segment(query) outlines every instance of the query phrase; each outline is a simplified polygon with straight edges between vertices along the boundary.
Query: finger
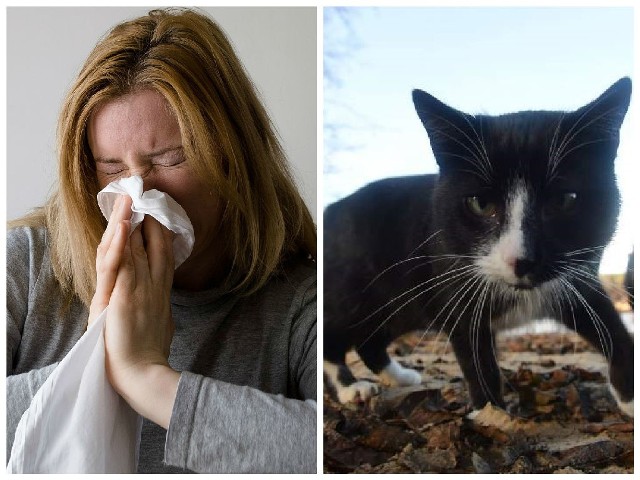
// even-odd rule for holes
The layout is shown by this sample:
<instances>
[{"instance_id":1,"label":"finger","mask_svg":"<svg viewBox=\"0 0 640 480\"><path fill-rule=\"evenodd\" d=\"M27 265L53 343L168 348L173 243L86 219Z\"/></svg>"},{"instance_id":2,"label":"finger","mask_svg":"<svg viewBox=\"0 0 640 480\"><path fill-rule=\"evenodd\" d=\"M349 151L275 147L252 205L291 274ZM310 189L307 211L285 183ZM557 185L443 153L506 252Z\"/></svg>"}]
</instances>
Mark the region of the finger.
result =
<instances>
[{"instance_id":1,"label":"finger","mask_svg":"<svg viewBox=\"0 0 640 480\"><path fill-rule=\"evenodd\" d=\"M129 234L130 222L126 220L117 223L111 242L108 249L104 254L97 268L97 275L96 290L91 307L92 313L99 313L107 306L116 281L118 270L122 259Z\"/></svg>"},{"instance_id":2,"label":"finger","mask_svg":"<svg viewBox=\"0 0 640 480\"><path fill-rule=\"evenodd\" d=\"M170 288L173 277L174 266L173 243L173 232L172 232L151 216L146 216L143 222L149 266L151 277L154 283L164 285Z\"/></svg>"},{"instance_id":3,"label":"finger","mask_svg":"<svg viewBox=\"0 0 640 480\"><path fill-rule=\"evenodd\" d=\"M132 292L135 288L137 279L132 251L132 240L136 237L136 230L138 231L137 235L140 236L139 229L136 229L134 232L127 236L120 263L117 273L112 296L124 293Z\"/></svg>"},{"instance_id":4,"label":"finger","mask_svg":"<svg viewBox=\"0 0 640 480\"><path fill-rule=\"evenodd\" d=\"M140 224L133 232L130 239L131 245L131 257L135 270L136 286L142 285L143 279L149 278L149 269L148 258L142 232L142 227Z\"/></svg>"},{"instance_id":5,"label":"finger","mask_svg":"<svg viewBox=\"0 0 640 480\"><path fill-rule=\"evenodd\" d=\"M99 267L99 263L108 250L119 222L126 220L130 220L131 216L131 209L132 201L131 197L124 195L119 195L115 202L106 228L99 245L96 260L96 266Z\"/></svg>"},{"instance_id":6,"label":"finger","mask_svg":"<svg viewBox=\"0 0 640 480\"><path fill-rule=\"evenodd\" d=\"M103 239L110 240L115 232L115 228L118 222L124 220L130 220L131 214L132 199L127 195L119 195L114 203L114 207L110 215L107 227L103 235Z\"/></svg>"}]
</instances>

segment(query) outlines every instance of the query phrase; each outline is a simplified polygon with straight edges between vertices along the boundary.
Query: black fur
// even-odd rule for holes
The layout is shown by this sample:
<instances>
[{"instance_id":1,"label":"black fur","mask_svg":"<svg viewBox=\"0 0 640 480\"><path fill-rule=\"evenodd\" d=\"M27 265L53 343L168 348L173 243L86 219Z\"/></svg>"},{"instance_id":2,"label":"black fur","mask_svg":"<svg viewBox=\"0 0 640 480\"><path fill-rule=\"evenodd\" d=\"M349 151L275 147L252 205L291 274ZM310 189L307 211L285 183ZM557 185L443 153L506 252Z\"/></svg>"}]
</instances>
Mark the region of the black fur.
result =
<instances>
[{"instance_id":1,"label":"black fur","mask_svg":"<svg viewBox=\"0 0 640 480\"><path fill-rule=\"evenodd\" d=\"M448 334L468 385L472 404L479 409L489 402L503 406L500 375L493 347L498 319L520 311L552 316L587 339L609 359L611 384L624 401L633 399L633 342L596 276L603 246L610 241L616 226L620 199L614 176L614 161L619 141L619 130L630 101L631 81L624 77L593 102L574 112L529 111L497 116L474 116L455 110L419 89L412 93L416 110L427 132L440 170L439 174L394 178L377 181L326 208L324 215L324 358L342 371L338 381L346 386L356 380L345 373L344 354L353 347L372 372L379 373L391 362L385 348L397 336L416 329L442 331ZM484 255L508 226L508 197L517 184L526 189L529 199L522 224L524 252L513 268L519 283L514 285L470 275L478 255ZM490 215L480 215L468 205L484 206Z\"/></svg>"}]
</instances>

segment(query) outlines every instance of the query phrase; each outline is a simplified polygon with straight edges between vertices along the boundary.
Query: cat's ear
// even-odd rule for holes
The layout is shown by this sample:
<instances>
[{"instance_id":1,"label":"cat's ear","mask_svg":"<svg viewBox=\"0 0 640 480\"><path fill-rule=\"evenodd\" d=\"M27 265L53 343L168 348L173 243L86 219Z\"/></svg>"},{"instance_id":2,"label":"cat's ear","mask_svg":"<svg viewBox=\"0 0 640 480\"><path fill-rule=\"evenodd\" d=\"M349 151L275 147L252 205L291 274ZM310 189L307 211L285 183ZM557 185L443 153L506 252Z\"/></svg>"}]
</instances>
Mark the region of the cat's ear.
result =
<instances>
[{"instance_id":1,"label":"cat's ear","mask_svg":"<svg viewBox=\"0 0 640 480\"><path fill-rule=\"evenodd\" d=\"M616 82L595 100L574 112L572 114L573 119L580 130L584 130L588 134L592 134L596 132L602 135L602 133L608 134L609 138L617 142L619 135L619 131L630 103L631 89L631 81L628 77L624 77Z\"/></svg>"},{"instance_id":2,"label":"cat's ear","mask_svg":"<svg viewBox=\"0 0 640 480\"><path fill-rule=\"evenodd\" d=\"M431 95L421 90L415 89L412 93L414 105L418 115L427 132L435 158L440 168L446 170L453 168L457 165L475 163L477 158L483 155L482 141L478 133L475 117L450 107Z\"/></svg>"}]
</instances>

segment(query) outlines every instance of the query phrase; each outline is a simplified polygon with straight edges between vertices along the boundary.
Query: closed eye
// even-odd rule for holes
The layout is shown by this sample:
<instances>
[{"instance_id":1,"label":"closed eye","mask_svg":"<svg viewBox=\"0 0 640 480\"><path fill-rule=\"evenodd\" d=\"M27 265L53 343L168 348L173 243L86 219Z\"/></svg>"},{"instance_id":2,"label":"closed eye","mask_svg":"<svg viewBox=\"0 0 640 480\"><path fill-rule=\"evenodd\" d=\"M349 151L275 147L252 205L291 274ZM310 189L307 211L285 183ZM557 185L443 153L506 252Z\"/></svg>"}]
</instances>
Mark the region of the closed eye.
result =
<instances>
[{"instance_id":1,"label":"closed eye","mask_svg":"<svg viewBox=\"0 0 640 480\"><path fill-rule=\"evenodd\" d=\"M169 150L153 155L152 160L152 164L158 166L169 167L179 165L185 161L184 150L183 152L182 146L174 149Z\"/></svg>"},{"instance_id":2,"label":"closed eye","mask_svg":"<svg viewBox=\"0 0 640 480\"><path fill-rule=\"evenodd\" d=\"M97 160L96 165L97 171L103 174L112 176L113 175L117 175L123 173L127 168L125 164L119 161L113 160Z\"/></svg>"},{"instance_id":3,"label":"closed eye","mask_svg":"<svg viewBox=\"0 0 640 480\"><path fill-rule=\"evenodd\" d=\"M184 155L183 147L173 147L169 148L143 156L142 158L150 168L157 167L173 167L184 163L186 159ZM99 173L109 176L114 176L122 174L130 168L127 164L115 158L95 158L96 168Z\"/></svg>"}]
</instances>

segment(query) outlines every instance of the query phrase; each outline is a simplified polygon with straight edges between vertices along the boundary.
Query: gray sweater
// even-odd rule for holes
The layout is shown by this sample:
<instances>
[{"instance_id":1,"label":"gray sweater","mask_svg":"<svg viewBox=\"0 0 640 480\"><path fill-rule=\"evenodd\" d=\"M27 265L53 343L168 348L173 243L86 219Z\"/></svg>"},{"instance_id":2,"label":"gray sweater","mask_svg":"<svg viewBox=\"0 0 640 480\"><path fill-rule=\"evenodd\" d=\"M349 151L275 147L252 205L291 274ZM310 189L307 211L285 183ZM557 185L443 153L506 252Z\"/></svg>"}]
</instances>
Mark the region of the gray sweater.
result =
<instances>
[{"instance_id":1,"label":"gray sweater","mask_svg":"<svg viewBox=\"0 0 640 480\"><path fill-rule=\"evenodd\" d=\"M300 261L272 279L259 293L246 298L237 298L217 289L195 293L173 290L171 299L175 330L169 361L172 368L182 372L168 431L145 419L142 432L139 473L215 472L281 472L316 473L316 269L312 262ZM52 273L45 229L19 228L8 231L7 240L7 460L10 453L17 424L36 392L59 361L63 358L85 331L89 311L77 300L65 307L59 285Z\"/></svg>"}]
</instances>

